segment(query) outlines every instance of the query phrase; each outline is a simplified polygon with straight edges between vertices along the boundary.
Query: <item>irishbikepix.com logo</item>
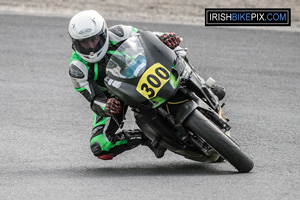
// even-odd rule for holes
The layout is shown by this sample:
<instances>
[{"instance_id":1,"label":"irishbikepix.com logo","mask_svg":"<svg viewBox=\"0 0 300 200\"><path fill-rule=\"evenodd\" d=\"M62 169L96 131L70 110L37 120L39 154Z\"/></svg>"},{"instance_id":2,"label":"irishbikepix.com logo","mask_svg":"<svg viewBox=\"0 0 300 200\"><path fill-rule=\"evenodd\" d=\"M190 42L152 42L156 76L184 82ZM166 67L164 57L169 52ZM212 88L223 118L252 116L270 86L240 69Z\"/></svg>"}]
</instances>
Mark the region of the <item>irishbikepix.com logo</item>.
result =
<instances>
[{"instance_id":1,"label":"irishbikepix.com logo","mask_svg":"<svg viewBox=\"0 0 300 200\"><path fill-rule=\"evenodd\" d=\"M263 8L257 9L219 9L205 8L205 26L291 26L291 8L283 9L261 9Z\"/></svg>"}]
</instances>

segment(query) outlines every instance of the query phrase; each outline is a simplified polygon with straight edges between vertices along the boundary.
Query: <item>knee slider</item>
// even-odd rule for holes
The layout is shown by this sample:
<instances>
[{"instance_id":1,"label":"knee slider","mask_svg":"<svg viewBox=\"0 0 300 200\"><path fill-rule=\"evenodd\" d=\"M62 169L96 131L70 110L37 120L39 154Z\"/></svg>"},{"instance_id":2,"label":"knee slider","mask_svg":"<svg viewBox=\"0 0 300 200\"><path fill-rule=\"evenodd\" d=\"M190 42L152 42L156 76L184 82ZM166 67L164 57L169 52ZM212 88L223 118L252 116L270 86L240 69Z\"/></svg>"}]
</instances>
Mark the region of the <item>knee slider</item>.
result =
<instances>
[{"instance_id":1,"label":"knee slider","mask_svg":"<svg viewBox=\"0 0 300 200\"><path fill-rule=\"evenodd\" d=\"M112 160L114 156L112 155L101 155L103 156L98 156L99 159L104 160Z\"/></svg>"}]
</instances>

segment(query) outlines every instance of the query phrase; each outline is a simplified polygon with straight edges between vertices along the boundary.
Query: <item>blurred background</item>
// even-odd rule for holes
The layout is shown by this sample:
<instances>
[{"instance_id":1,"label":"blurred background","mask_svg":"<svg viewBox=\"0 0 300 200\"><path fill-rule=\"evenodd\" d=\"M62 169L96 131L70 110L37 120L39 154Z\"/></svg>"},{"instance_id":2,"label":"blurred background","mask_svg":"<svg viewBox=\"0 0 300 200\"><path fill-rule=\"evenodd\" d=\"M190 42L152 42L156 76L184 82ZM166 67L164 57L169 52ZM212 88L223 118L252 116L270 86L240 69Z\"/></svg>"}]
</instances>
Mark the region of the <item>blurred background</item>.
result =
<instances>
[{"instance_id":1,"label":"blurred background","mask_svg":"<svg viewBox=\"0 0 300 200\"><path fill-rule=\"evenodd\" d=\"M22 14L51 15L71 17L80 10L88 9L92 9L96 10L102 14L104 18L112 20L148 21L153 22L166 22L184 24L204 25L204 16L205 8L292 8L292 27L300 28L300 4L299 0L228 0L224 1L214 0L178 0L174 1L164 0L152 0L148 1L142 0L25 0L0 0L0 12L10 12Z\"/></svg>"}]
</instances>

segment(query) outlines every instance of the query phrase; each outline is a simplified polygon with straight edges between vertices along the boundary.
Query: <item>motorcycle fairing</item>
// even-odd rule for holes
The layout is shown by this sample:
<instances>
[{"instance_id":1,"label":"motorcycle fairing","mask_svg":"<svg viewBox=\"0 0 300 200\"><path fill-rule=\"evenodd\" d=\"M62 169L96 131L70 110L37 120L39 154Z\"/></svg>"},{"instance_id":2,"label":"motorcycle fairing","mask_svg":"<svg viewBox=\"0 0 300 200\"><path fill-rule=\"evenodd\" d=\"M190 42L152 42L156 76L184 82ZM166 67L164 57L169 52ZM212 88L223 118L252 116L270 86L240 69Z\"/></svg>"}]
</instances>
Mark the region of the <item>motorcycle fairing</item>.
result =
<instances>
[{"instance_id":1,"label":"motorcycle fairing","mask_svg":"<svg viewBox=\"0 0 300 200\"><path fill-rule=\"evenodd\" d=\"M158 37L152 33L146 31L137 36L131 37L122 44L111 57L107 67L107 75L104 81L109 90L129 105L129 106L134 108L147 100L158 97L162 99L168 99L176 92L179 80L173 73L173 66L176 59L176 54L158 39ZM137 67L141 68L135 73L129 73L131 77L122 74L122 65L127 67L139 56L134 56L132 49L130 55L126 57L123 56L127 56L123 53L128 51L126 49L130 49L132 44L137 50L137 54L141 55L140 58L144 55L146 58L146 66L144 70L140 61ZM124 57L124 60L119 56ZM143 50L142 52L140 46L141 46Z\"/></svg>"}]
</instances>

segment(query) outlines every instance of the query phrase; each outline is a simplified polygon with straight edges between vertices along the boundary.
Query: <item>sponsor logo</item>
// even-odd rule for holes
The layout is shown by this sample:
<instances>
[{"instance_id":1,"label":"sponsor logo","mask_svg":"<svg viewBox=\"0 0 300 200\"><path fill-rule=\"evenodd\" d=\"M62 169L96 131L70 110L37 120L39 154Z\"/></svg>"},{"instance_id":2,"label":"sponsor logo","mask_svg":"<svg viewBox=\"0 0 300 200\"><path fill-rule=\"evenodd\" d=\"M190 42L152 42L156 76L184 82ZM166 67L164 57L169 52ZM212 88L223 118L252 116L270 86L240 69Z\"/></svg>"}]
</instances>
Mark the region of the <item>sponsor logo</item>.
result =
<instances>
[{"instance_id":1,"label":"sponsor logo","mask_svg":"<svg viewBox=\"0 0 300 200\"><path fill-rule=\"evenodd\" d=\"M79 32L80 35L85 34L87 34L93 30L89 28L88 29L84 29Z\"/></svg>"},{"instance_id":2,"label":"sponsor logo","mask_svg":"<svg viewBox=\"0 0 300 200\"><path fill-rule=\"evenodd\" d=\"M226 9L218 9L207 8L205 11L205 26L291 26L291 8L283 9L274 9L276 8L268 9Z\"/></svg>"}]
</instances>

